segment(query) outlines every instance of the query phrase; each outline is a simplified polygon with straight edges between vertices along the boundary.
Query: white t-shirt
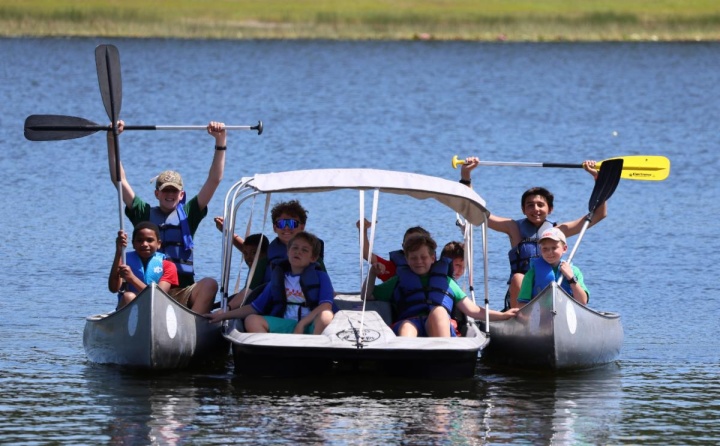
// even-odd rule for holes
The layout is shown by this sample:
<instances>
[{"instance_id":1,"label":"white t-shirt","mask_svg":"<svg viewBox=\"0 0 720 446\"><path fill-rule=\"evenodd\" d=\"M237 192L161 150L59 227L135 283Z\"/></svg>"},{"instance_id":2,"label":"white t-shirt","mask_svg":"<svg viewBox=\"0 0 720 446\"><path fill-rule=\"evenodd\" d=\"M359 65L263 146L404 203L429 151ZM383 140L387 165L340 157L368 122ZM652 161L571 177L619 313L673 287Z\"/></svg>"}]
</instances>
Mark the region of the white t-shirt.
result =
<instances>
[{"instance_id":1,"label":"white t-shirt","mask_svg":"<svg viewBox=\"0 0 720 446\"><path fill-rule=\"evenodd\" d=\"M305 306L300 306L296 304L306 304L306 300L300 285L300 275L292 275L288 273L285 276L285 285L287 300L287 304L284 318L298 321L310 313L310 309Z\"/></svg>"}]
</instances>

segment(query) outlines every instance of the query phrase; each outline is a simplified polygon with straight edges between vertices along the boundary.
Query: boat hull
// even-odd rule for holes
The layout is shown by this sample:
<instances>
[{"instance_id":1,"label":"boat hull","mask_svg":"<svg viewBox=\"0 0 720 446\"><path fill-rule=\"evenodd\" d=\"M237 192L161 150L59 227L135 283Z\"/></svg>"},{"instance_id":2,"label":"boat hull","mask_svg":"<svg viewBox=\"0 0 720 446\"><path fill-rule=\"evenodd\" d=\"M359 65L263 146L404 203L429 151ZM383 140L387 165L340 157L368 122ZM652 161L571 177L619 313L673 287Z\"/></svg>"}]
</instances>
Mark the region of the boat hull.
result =
<instances>
[{"instance_id":1,"label":"boat hull","mask_svg":"<svg viewBox=\"0 0 720 446\"><path fill-rule=\"evenodd\" d=\"M483 360L491 363L523 368L554 370L568 370L593 368L616 360L619 356L623 340L623 331L619 314L599 312L578 303L556 284L552 283L535 298L519 311L516 318L490 323L490 343L483 353Z\"/></svg>"},{"instance_id":2,"label":"boat hull","mask_svg":"<svg viewBox=\"0 0 720 446\"><path fill-rule=\"evenodd\" d=\"M332 323L319 335L276 334L244 333L241 321L232 321L225 336L232 344L236 374L257 376L296 376L305 374L365 372L399 376L453 379L474 377L480 350L487 345L488 337L473 324L469 325L467 335L459 338L409 338L396 336L377 311L361 311L344 309L336 313Z\"/></svg>"},{"instance_id":3,"label":"boat hull","mask_svg":"<svg viewBox=\"0 0 720 446\"><path fill-rule=\"evenodd\" d=\"M220 325L209 323L207 319L181 305L153 284L141 292L130 304L115 312L87 317L83 337L83 343L88 359L94 363L109 364L154 370L175 369L217 361L223 361L227 358L229 350L227 341L223 338Z\"/></svg>"}]
</instances>

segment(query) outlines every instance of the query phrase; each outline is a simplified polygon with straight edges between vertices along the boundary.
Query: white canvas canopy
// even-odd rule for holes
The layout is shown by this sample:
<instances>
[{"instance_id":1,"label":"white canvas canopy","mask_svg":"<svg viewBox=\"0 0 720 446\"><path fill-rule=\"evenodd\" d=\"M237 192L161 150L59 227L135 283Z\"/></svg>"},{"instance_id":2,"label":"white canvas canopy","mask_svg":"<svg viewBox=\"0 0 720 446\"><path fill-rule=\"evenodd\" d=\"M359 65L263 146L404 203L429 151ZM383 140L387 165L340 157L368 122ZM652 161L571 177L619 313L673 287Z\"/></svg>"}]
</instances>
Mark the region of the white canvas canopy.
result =
<instances>
[{"instance_id":1,"label":"white canvas canopy","mask_svg":"<svg viewBox=\"0 0 720 446\"><path fill-rule=\"evenodd\" d=\"M295 192L319 192L343 189L368 190L378 189L380 192L411 196L417 199L434 199L454 210L473 225L481 225L489 214L485 206L485 201L470 188L455 181L421 174L376 169L338 168L336 169L317 169L258 174L253 177L243 178L240 184L245 187L249 187L260 193Z\"/></svg>"}]
</instances>

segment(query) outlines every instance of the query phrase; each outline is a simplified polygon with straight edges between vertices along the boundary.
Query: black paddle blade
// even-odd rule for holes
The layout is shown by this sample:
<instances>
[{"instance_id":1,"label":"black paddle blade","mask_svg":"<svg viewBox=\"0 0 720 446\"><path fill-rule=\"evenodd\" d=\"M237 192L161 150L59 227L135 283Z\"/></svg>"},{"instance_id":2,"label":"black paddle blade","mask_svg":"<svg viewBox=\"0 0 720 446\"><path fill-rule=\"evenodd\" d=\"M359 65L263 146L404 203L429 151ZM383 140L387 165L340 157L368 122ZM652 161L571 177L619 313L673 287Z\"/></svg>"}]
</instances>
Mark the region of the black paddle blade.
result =
<instances>
[{"instance_id":1,"label":"black paddle blade","mask_svg":"<svg viewBox=\"0 0 720 446\"><path fill-rule=\"evenodd\" d=\"M116 47L112 45L99 45L95 50L95 55L98 79L101 94L104 106L113 126L119 118L122 98L122 83L121 79L119 53Z\"/></svg>"},{"instance_id":2,"label":"black paddle blade","mask_svg":"<svg viewBox=\"0 0 720 446\"><path fill-rule=\"evenodd\" d=\"M104 127L83 118L59 115L30 115L25 119L24 134L27 140L34 141L46 141L74 139L90 135L100 130L108 130L109 126Z\"/></svg>"},{"instance_id":3,"label":"black paddle blade","mask_svg":"<svg viewBox=\"0 0 720 446\"><path fill-rule=\"evenodd\" d=\"M623 159L611 159L613 160L604 161L601 168L589 201L589 212L592 213L613 194L620 180L622 173L623 163Z\"/></svg>"}]
</instances>

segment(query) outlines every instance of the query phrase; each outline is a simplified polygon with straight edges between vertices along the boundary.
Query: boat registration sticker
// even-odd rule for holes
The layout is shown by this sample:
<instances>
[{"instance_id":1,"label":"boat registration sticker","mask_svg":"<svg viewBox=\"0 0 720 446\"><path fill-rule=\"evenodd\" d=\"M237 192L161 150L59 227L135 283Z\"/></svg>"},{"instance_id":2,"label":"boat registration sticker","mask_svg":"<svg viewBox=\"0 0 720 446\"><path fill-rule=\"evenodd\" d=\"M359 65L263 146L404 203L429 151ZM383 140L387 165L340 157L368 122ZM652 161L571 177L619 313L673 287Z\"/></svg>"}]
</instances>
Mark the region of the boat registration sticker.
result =
<instances>
[{"instance_id":1,"label":"boat registration sticker","mask_svg":"<svg viewBox=\"0 0 720 446\"><path fill-rule=\"evenodd\" d=\"M166 326L168 334L170 339L174 339L177 333L177 317L174 308L170 305L168 305L166 311Z\"/></svg>"},{"instance_id":2,"label":"boat registration sticker","mask_svg":"<svg viewBox=\"0 0 720 446\"><path fill-rule=\"evenodd\" d=\"M573 303L568 299L566 303L566 316L569 330L571 334L575 334L577 327L577 316L574 307Z\"/></svg>"},{"instance_id":3,"label":"boat registration sticker","mask_svg":"<svg viewBox=\"0 0 720 446\"><path fill-rule=\"evenodd\" d=\"M131 309L128 318L127 327L129 336L132 337L136 333L138 322L139 315L138 314L138 307L134 305Z\"/></svg>"}]
</instances>

